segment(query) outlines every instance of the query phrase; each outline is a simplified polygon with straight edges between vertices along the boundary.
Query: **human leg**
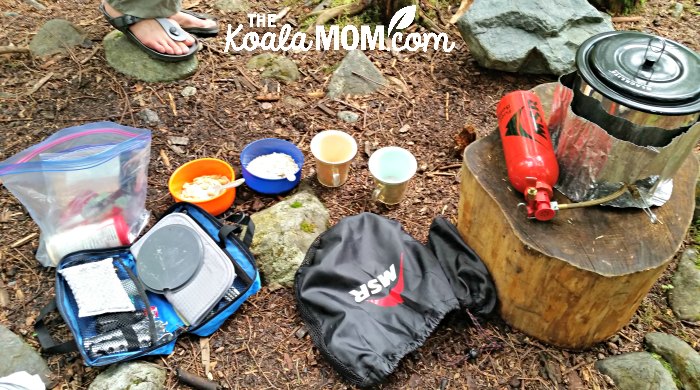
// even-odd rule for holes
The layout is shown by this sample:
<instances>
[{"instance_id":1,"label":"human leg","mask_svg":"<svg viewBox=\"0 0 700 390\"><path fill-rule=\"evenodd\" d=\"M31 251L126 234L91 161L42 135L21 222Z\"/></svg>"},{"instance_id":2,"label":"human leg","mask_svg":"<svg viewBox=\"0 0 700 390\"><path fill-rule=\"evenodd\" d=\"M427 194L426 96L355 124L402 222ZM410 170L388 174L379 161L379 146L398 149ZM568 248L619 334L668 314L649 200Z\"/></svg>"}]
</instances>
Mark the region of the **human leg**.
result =
<instances>
[{"instance_id":1,"label":"human leg","mask_svg":"<svg viewBox=\"0 0 700 390\"><path fill-rule=\"evenodd\" d=\"M110 6L122 14L126 14L145 19L149 19L163 17L169 17L178 13L181 9L181 0L106 0L105 2Z\"/></svg>"},{"instance_id":2,"label":"human leg","mask_svg":"<svg viewBox=\"0 0 700 390\"><path fill-rule=\"evenodd\" d=\"M180 29L180 33L179 41L174 40L155 19L144 19L130 25L127 28L140 43L158 53L177 56L186 54L191 51L190 46L196 44L194 38ZM160 17L164 18L168 15L173 15L173 11L178 12L179 8L179 1L173 0L105 0L103 4L105 14L112 18L116 18L126 15L130 15L141 18L145 15L149 15L145 17ZM170 23L179 28L176 21L170 20ZM114 4L121 8L115 8ZM147 9L150 5L152 9Z\"/></svg>"},{"instance_id":3,"label":"human leg","mask_svg":"<svg viewBox=\"0 0 700 390\"><path fill-rule=\"evenodd\" d=\"M185 29L194 28L211 28L216 26L216 22L210 19L199 18L194 15L183 12L181 12L181 0L106 0L107 3L115 9L122 13L148 19L148 18L167 17L176 22Z\"/></svg>"}]
</instances>

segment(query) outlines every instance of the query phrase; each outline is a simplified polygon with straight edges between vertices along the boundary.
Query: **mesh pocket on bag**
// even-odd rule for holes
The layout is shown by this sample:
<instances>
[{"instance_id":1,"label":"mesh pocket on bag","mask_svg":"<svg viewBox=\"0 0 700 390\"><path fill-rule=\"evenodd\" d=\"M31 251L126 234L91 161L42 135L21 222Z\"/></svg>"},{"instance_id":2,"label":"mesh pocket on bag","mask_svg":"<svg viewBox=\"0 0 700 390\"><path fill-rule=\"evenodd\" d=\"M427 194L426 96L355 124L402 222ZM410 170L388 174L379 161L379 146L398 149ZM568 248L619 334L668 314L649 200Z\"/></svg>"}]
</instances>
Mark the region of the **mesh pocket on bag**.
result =
<instances>
[{"instance_id":1,"label":"mesh pocket on bag","mask_svg":"<svg viewBox=\"0 0 700 390\"><path fill-rule=\"evenodd\" d=\"M164 333L164 329L159 332L147 298L143 292L143 288L139 288L140 281L127 271L127 266L119 257L111 259L117 275L134 306L135 310L131 312L107 313L88 317L76 318L82 346L90 358L97 358L103 356L139 351L151 347L158 338L158 334ZM69 307L77 309L77 304L72 293L68 290Z\"/></svg>"}]
</instances>

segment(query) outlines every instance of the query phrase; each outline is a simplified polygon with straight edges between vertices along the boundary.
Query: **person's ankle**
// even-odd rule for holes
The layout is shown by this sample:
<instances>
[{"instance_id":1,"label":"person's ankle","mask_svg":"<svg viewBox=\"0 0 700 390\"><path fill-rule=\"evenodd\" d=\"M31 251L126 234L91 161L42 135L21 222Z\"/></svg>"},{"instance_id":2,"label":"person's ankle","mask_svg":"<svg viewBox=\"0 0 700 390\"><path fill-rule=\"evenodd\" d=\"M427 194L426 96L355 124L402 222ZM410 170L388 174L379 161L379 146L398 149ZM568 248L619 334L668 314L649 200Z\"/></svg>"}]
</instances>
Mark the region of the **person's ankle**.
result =
<instances>
[{"instance_id":1,"label":"person's ankle","mask_svg":"<svg viewBox=\"0 0 700 390\"><path fill-rule=\"evenodd\" d=\"M102 4L105 10L110 16L115 17L122 16L123 14L115 8L111 6L108 2L103 0Z\"/></svg>"}]
</instances>

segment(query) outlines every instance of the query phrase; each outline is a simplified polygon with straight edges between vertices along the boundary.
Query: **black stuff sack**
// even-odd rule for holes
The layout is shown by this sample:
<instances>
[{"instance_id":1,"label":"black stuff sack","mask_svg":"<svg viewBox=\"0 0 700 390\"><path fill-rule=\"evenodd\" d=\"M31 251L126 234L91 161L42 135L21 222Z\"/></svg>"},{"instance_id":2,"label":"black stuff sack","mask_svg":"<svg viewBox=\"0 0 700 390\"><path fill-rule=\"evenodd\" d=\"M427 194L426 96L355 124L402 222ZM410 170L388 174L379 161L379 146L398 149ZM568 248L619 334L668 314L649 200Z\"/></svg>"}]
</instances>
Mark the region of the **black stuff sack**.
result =
<instances>
[{"instance_id":1,"label":"black stuff sack","mask_svg":"<svg viewBox=\"0 0 700 390\"><path fill-rule=\"evenodd\" d=\"M463 241L456 227L446 219L437 216L431 225L428 238L428 246L440 263L460 304L461 309L465 310L474 315L482 318L492 316L497 306L497 293L492 279L485 265L475 252Z\"/></svg>"},{"instance_id":2,"label":"black stuff sack","mask_svg":"<svg viewBox=\"0 0 700 390\"><path fill-rule=\"evenodd\" d=\"M300 314L308 328L314 344L343 378L354 385L365 387L378 384L391 374L403 357L421 346L447 313L460 307L460 303L451 285L460 277L448 278L433 252L402 230L398 222L370 213L345 218L317 238L309 250L295 278L295 291ZM471 292L475 299L470 306L480 312L492 310L495 305L495 294Z\"/></svg>"}]
</instances>

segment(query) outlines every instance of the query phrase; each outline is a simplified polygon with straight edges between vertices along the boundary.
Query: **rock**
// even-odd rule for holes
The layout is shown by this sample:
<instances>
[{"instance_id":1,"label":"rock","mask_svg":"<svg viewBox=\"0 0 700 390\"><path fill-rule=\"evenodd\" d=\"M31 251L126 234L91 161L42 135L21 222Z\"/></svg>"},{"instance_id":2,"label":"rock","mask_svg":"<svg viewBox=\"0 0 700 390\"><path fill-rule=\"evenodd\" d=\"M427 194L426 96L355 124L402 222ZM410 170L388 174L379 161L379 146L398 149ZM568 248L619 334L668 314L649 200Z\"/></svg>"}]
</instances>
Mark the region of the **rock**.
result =
<instances>
[{"instance_id":1,"label":"rock","mask_svg":"<svg viewBox=\"0 0 700 390\"><path fill-rule=\"evenodd\" d=\"M19 13L15 12L3 12L3 16L6 17L10 18L11 17L16 17L20 15Z\"/></svg>"},{"instance_id":2,"label":"rock","mask_svg":"<svg viewBox=\"0 0 700 390\"><path fill-rule=\"evenodd\" d=\"M671 10L671 14L674 18L679 19L680 19L683 13L684 9L684 7L682 3L676 2L672 4Z\"/></svg>"},{"instance_id":3,"label":"rock","mask_svg":"<svg viewBox=\"0 0 700 390\"><path fill-rule=\"evenodd\" d=\"M381 73L361 50L351 50L347 54L338 67L334 72L328 87L328 91L327 96L332 99L341 97L347 95L367 95L376 91L388 83ZM353 72L362 75L357 77Z\"/></svg>"},{"instance_id":4,"label":"rock","mask_svg":"<svg viewBox=\"0 0 700 390\"><path fill-rule=\"evenodd\" d=\"M163 389L166 377L166 373L164 369L157 365L144 362L134 361L112 366L98 375L88 388L90 390L158 390Z\"/></svg>"},{"instance_id":5,"label":"rock","mask_svg":"<svg viewBox=\"0 0 700 390\"><path fill-rule=\"evenodd\" d=\"M314 13L322 11L326 9L330 6L330 0L322 0L322 1L318 3L318 5L311 10L311 13Z\"/></svg>"},{"instance_id":6,"label":"rock","mask_svg":"<svg viewBox=\"0 0 700 390\"><path fill-rule=\"evenodd\" d=\"M158 82L178 80L186 78L192 75L196 72L198 65L198 61L196 56L184 61L176 62L166 62L157 60L151 57L136 45L128 40L121 32L114 30L105 36L103 43L106 58L109 65L119 72L138 80L149 82Z\"/></svg>"},{"instance_id":7,"label":"rock","mask_svg":"<svg viewBox=\"0 0 700 390\"><path fill-rule=\"evenodd\" d=\"M296 64L291 60L286 57L269 53L264 53L255 56L250 59L247 64L247 68L252 69L262 70L261 77L266 78L273 78L288 83L295 82L301 77Z\"/></svg>"},{"instance_id":8,"label":"rock","mask_svg":"<svg viewBox=\"0 0 700 390\"><path fill-rule=\"evenodd\" d=\"M215 8L221 11L228 12L245 12L249 10L249 4L244 0L217 0L214 4Z\"/></svg>"},{"instance_id":9,"label":"rock","mask_svg":"<svg viewBox=\"0 0 700 390\"><path fill-rule=\"evenodd\" d=\"M683 254L679 262L678 267L672 279L673 289L669 291L670 299L670 303L674 313L679 319L690 321L700 321L700 288L700 259L696 250L692 249L688 249Z\"/></svg>"},{"instance_id":10,"label":"rock","mask_svg":"<svg viewBox=\"0 0 700 390\"><path fill-rule=\"evenodd\" d=\"M596 369L602 373L611 377L619 390L677 390L672 374L652 354L645 352L633 352L597 361L595 365Z\"/></svg>"},{"instance_id":11,"label":"rock","mask_svg":"<svg viewBox=\"0 0 700 390\"><path fill-rule=\"evenodd\" d=\"M329 214L327 209L310 190L303 190L269 208L256 213L251 216L256 228L251 250L256 257L258 264L267 284L277 284L287 287L292 287L295 274L309 248L318 235L327 229L329 222Z\"/></svg>"},{"instance_id":12,"label":"rock","mask_svg":"<svg viewBox=\"0 0 700 390\"><path fill-rule=\"evenodd\" d=\"M341 120L348 123L353 123L357 122L359 118L359 114L356 113L351 111L340 111L337 113L337 117Z\"/></svg>"},{"instance_id":13,"label":"rock","mask_svg":"<svg viewBox=\"0 0 700 390\"><path fill-rule=\"evenodd\" d=\"M506 0L475 1L467 13L458 20L457 24L463 38L467 43L473 56L481 66L505 71L526 73L562 75L575 70L575 55L578 48L583 41L596 34L613 30L610 16L599 12L585 0L526 0L514 2Z\"/></svg>"},{"instance_id":14,"label":"rock","mask_svg":"<svg viewBox=\"0 0 700 390\"><path fill-rule=\"evenodd\" d=\"M695 195L695 200L696 200L694 213L693 220L696 221L700 220L700 176L699 174L698 179L696 182ZM700 154L696 154L696 157L700 158Z\"/></svg>"},{"instance_id":15,"label":"rock","mask_svg":"<svg viewBox=\"0 0 700 390\"><path fill-rule=\"evenodd\" d=\"M292 106L292 107L301 109L306 107L307 103L300 99L295 98L290 96L284 96L281 101L285 104Z\"/></svg>"},{"instance_id":16,"label":"rock","mask_svg":"<svg viewBox=\"0 0 700 390\"><path fill-rule=\"evenodd\" d=\"M261 109L264 110L268 110L272 108L273 106L272 104L268 102L265 102L261 104Z\"/></svg>"},{"instance_id":17,"label":"rock","mask_svg":"<svg viewBox=\"0 0 700 390\"><path fill-rule=\"evenodd\" d=\"M179 136L168 136L167 138L169 143L173 145L185 146L189 145L190 140L189 137Z\"/></svg>"},{"instance_id":18,"label":"rock","mask_svg":"<svg viewBox=\"0 0 700 390\"><path fill-rule=\"evenodd\" d=\"M195 87L191 86L187 86L181 91L181 95L184 97L190 97L195 95L197 91L197 90Z\"/></svg>"},{"instance_id":19,"label":"rock","mask_svg":"<svg viewBox=\"0 0 700 390\"><path fill-rule=\"evenodd\" d=\"M146 108L142 110L136 115L148 126L155 126L161 123L158 114L152 110L147 108Z\"/></svg>"},{"instance_id":20,"label":"rock","mask_svg":"<svg viewBox=\"0 0 700 390\"><path fill-rule=\"evenodd\" d=\"M677 337L667 334L656 332L645 335L645 341L650 351L659 355L668 362L685 390L700 390L700 355L689 345Z\"/></svg>"},{"instance_id":21,"label":"rock","mask_svg":"<svg viewBox=\"0 0 700 390\"><path fill-rule=\"evenodd\" d=\"M60 19L53 19L46 22L32 39L29 46L31 54L36 57L40 57L60 53L66 53L68 49L79 45L86 40L86 34L81 30L66 20Z\"/></svg>"},{"instance_id":22,"label":"rock","mask_svg":"<svg viewBox=\"0 0 700 390\"><path fill-rule=\"evenodd\" d=\"M46 8L47 7L35 0L26 0L24 1L38 10L45 10Z\"/></svg>"},{"instance_id":23,"label":"rock","mask_svg":"<svg viewBox=\"0 0 700 390\"><path fill-rule=\"evenodd\" d=\"M18 371L25 371L33 375L39 375L45 384L49 384L49 379L50 371L45 362L36 350L28 345L18 336L0 324L0 347L3 351L0 355L0 377L4 377L9 375Z\"/></svg>"},{"instance_id":24,"label":"rock","mask_svg":"<svg viewBox=\"0 0 700 390\"><path fill-rule=\"evenodd\" d=\"M308 333L308 331L306 327L305 326L301 326L295 333L295 336L300 339L304 338Z\"/></svg>"}]
</instances>

